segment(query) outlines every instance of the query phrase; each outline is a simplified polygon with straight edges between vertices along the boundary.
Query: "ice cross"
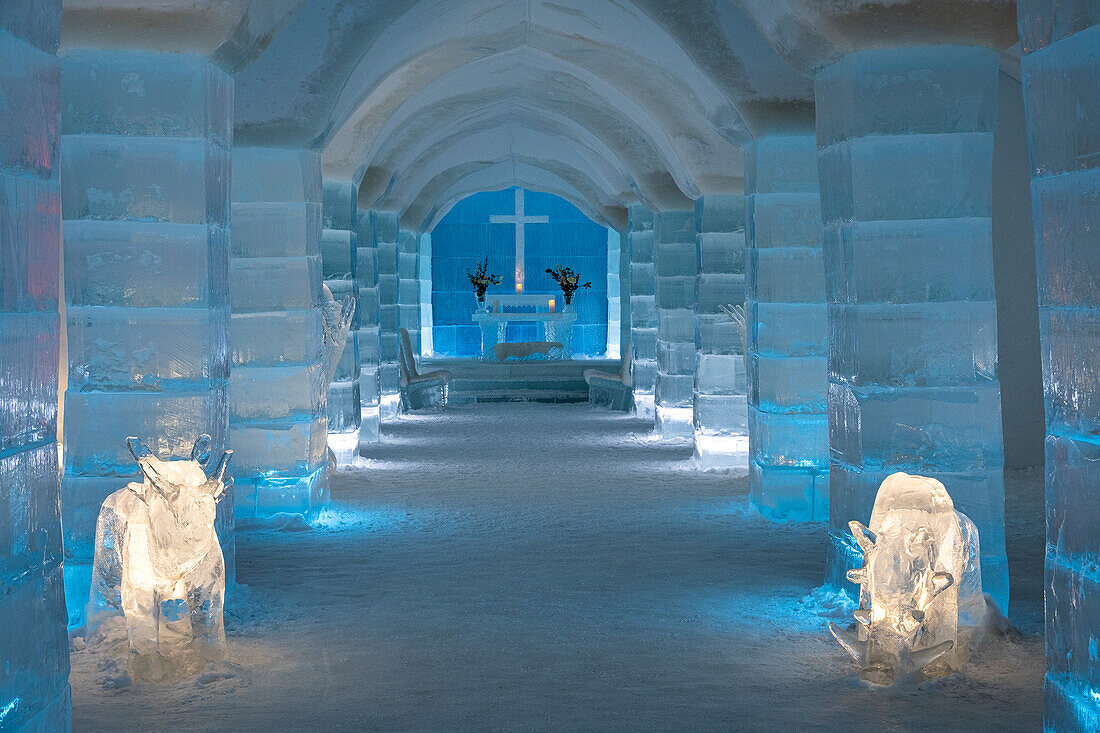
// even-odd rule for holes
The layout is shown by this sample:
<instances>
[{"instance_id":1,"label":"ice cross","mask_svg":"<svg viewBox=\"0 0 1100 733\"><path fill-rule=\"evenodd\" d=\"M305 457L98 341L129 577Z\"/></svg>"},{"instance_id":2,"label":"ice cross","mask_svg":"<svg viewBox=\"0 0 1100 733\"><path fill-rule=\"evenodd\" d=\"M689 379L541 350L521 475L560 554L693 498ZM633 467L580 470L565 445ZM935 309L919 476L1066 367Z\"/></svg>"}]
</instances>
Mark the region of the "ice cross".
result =
<instances>
[{"instance_id":1,"label":"ice cross","mask_svg":"<svg viewBox=\"0 0 1100 733\"><path fill-rule=\"evenodd\" d=\"M536 216L525 216L524 203L524 192L522 188L515 188L515 215L490 215L490 223L497 224L514 224L516 229L515 236L516 246L515 261L515 280L517 293L522 293L524 282L525 231L525 224L549 223L549 217L544 215Z\"/></svg>"}]
</instances>

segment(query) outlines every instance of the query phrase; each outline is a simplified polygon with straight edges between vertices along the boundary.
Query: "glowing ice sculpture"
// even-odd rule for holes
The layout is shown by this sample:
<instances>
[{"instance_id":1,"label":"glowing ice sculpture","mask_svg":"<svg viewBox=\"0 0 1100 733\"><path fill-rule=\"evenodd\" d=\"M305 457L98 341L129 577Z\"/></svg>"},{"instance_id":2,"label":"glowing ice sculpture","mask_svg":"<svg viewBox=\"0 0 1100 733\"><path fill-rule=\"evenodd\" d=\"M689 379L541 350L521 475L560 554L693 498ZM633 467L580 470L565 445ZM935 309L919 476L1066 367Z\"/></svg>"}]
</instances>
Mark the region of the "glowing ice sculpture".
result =
<instances>
[{"instance_id":1,"label":"glowing ice sculpture","mask_svg":"<svg viewBox=\"0 0 1100 733\"><path fill-rule=\"evenodd\" d=\"M222 617L225 580L224 561L214 524L217 504L227 490L225 471L232 451L225 452L214 472L208 477L203 469L210 459L211 437L205 434L196 441L189 460L160 460L136 437L127 437L127 444L144 475L144 483L133 482L110 495L102 504L97 523L89 619L92 629L121 610L125 620L130 652L128 664L132 680L151 681L197 673L206 663L224 658L225 637Z\"/></svg>"},{"instance_id":2,"label":"glowing ice sculpture","mask_svg":"<svg viewBox=\"0 0 1100 733\"><path fill-rule=\"evenodd\" d=\"M981 623L987 605L982 592L978 533L971 519L956 511L950 496L938 480L898 472L886 478L876 496L869 527L853 520L848 526L864 554L864 566L847 572L850 581L860 584L860 608L853 613L858 623L855 634L830 622L831 633L861 666L861 680L884 686L918 671L925 677L936 677L960 668L969 656L969 634Z\"/></svg>"}]
</instances>

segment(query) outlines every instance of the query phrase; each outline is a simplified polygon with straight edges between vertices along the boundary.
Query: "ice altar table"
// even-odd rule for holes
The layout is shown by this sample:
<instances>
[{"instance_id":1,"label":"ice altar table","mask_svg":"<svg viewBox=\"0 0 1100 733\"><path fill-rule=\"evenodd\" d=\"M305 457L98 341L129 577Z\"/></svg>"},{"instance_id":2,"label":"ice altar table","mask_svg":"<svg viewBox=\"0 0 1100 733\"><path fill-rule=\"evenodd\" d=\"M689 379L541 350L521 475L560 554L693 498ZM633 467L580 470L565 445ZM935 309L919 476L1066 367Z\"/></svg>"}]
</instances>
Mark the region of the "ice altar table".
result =
<instances>
[{"instance_id":1,"label":"ice altar table","mask_svg":"<svg viewBox=\"0 0 1100 733\"><path fill-rule=\"evenodd\" d=\"M543 295L509 295L505 296L493 296L491 307L475 312L471 319L480 326L482 335L482 359L488 361L495 360L494 347L498 344L505 343L506 330L509 322L535 322L542 325L545 342L559 342L562 346L560 359L571 359L572 337L576 314L569 305L562 311L557 311L555 297Z\"/></svg>"}]
</instances>

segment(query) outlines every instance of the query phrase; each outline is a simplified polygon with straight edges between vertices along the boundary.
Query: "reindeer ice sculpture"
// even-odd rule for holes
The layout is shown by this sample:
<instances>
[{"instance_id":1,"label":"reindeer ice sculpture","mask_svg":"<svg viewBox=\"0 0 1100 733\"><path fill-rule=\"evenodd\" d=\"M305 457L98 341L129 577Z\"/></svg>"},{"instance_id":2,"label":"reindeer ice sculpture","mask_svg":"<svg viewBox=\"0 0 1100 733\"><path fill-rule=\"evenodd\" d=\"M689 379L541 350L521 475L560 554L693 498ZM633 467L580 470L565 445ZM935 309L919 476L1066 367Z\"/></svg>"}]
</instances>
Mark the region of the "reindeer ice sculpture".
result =
<instances>
[{"instance_id":1,"label":"reindeer ice sculpture","mask_svg":"<svg viewBox=\"0 0 1100 733\"><path fill-rule=\"evenodd\" d=\"M214 525L216 506L226 491L225 471L232 451L226 451L210 477L203 471L210 458L211 438L205 434L196 441L189 460L159 460L137 437L129 437L126 442L144 475L144 483L133 482L106 498L98 516L89 621L94 626L121 610L125 620L130 649L129 666L132 679L154 681L197 672L207 662L220 660L224 655L225 637L222 617L225 579L224 562Z\"/></svg>"},{"instance_id":2,"label":"reindeer ice sculpture","mask_svg":"<svg viewBox=\"0 0 1100 733\"><path fill-rule=\"evenodd\" d=\"M860 677L871 684L890 685L896 678L919 672L932 678L958 668L968 658L969 642L959 648L959 625L977 627L986 609L981 587L978 534L971 520L954 509L953 502L942 484L937 480L898 472L888 477L879 488L868 528L856 520L849 523L850 530L864 554L864 567L848 571L848 579L861 585L859 609L854 614L859 625L855 634L830 623L831 633L862 667Z\"/></svg>"}]
</instances>

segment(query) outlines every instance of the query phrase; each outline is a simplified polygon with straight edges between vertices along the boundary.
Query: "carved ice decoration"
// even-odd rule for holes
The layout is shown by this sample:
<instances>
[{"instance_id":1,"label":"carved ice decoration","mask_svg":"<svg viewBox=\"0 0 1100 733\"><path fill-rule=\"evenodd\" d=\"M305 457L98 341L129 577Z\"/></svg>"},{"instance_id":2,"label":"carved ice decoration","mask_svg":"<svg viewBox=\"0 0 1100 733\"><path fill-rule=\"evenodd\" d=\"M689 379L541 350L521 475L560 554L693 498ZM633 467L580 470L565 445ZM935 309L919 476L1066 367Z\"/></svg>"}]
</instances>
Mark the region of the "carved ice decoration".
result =
<instances>
[{"instance_id":1,"label":"carved ice decoration","mask_svg":"<svg viewBox=\"0 0 1100 733\"><path fill-rule=\"evenodd\" d=\"M322 396L327 397L328 390L334 378L341 357L346 345L355 310L355 299L349 296L337 303L328 285L323 285L325 300L322 306L323 331L322 362L324 372Z\"/></svg>"},{"instance_id":2,"label":"carved ice decoration","mask_svg":"<svg viewBox=\"0 0 1100 733\"><path fill-rule=\"evenodd\" d=\"M126 626L130 652L128 664L132 680L155 681L198 673L207 663L224 658L225 637L222 617L225 581L224 562L215 527L216 506L233 480L225 481L225 472L232 451L226 451L209 478L204 469L210 459L211 437L203 434L196 442L189 459L160 460L137 437L127 437L127 444L145 476L143 483L133 482L110 495L102 504L97 524L89 618L90 631L121 610Z\"/></svg>"},{"instance_id":3,"label":"carved ice decoration","mask_svg":"<svg viewBox=\"0 0 1100 733\"><path fill-rule=\"evenodd\" d=\"M863 567L847 572L850 581L860 584L860 609L854 612L857 623L855 632L829 624L835 639L861 664L861 679L872 684L889 685L897 679L919 672L924 677L935 677L955 671L968 661L970 636L983 619L987 604L982 592L978 533L972 521L955 510L950 496L938 480L898 472L886 478L876 496L869 527L853 520L849 529L865 555Z\"/></svg>"}]
</instances>

